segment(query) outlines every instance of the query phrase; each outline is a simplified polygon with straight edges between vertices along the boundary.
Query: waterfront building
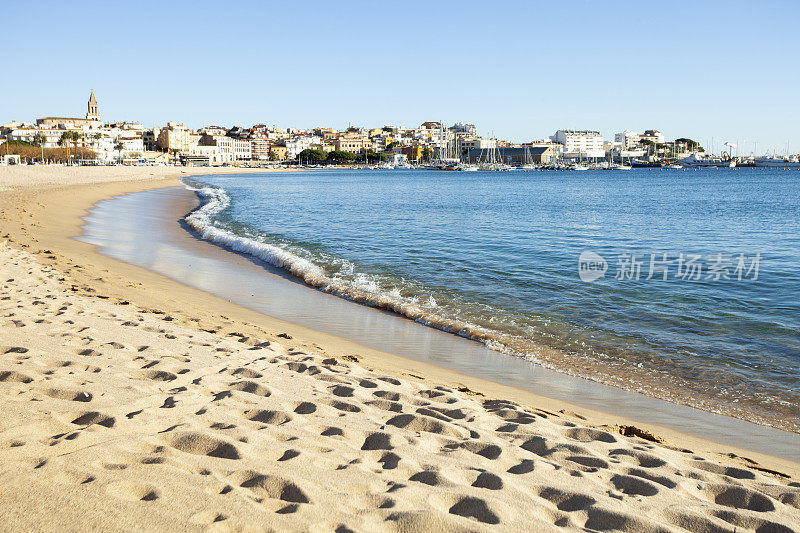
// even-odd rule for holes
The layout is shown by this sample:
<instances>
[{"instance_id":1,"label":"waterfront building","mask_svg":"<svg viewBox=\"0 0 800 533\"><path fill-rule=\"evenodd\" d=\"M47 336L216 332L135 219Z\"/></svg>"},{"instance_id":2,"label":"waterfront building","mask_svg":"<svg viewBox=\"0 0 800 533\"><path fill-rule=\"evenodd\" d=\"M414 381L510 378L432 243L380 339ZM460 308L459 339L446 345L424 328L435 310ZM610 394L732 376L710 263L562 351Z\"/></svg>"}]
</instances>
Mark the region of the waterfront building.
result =
<instances>
[{"instance_id":1,"label":"waterfront building","mask_svg":"<svg viewBox=\"0 0 800 533\"><path fill-rule=\"evenodd\" d=\"M270 149L270 157L280 161L287 159L287 149L285 145L279 144L274 144Z\"/></svg>"},{"instance_id":2,"label":"waterfront building","mask_svg":"<svg viewBox=\"0 0 800 533\"><path fill-rule=\"evenodd\" d=\"M251 156L253 160L267 160L269 157L269 151L272 144L268 137L268 135L263 129L257 129L254 127L249 130L247 134L246 139L250 141L251 145Z\"/></svg>"},{"instance_id":3,"label":"waterfront building","mask_svg":"<svg viewBox=\"0 0 800 533\"><path fill-rule=\"evenodd\" d=\"M173 122L169 122L166 128L162 128L159 132L157 144L158 148L171 153L184 154L188 154L190 147L198 145L200 140L201 136L195 132L187 128L182 124L178 124Z\"/></svg>"},{"instance_id":4,"label":"waterfront building","mask_svg":"<svg viewBox=\"0 0 800 533\"><path fill-rule=\"evenodd\" d=\"M336 151L343 151L358 154L368 150L372 149L372 141L366 136L361 133L351 132L347 132L339 135L335 142Z\"/></svg>"},{"instance_id":5,"label":"waterfront building","mask_svg":"<svg viewBox=\"0 0 800 533\"><path fill-rule=\"evenodd\" d=\"M519 166L527 163L538 164L550 164L556 154L550 146L535 146L533 147L506 147L496 148L495 154L500 163ZM466 161L472 164L476 164L482 161L486 161L489 156L488 150L482 149L470 149L466 155Z\"/></svg>"},{"instance_id":6,"label":"waterfront building","mask_svg":"<svg viewBox=\"0 0 800 533\"><path fill-rule=\"evenodd\" d=\"M253 159L252 150L252 144L250 140L244 139L233 138L233 150L234 160L238 161L249 160Z\"/></svg>"},{"instance_id":7,"label":"waterfront building","mask_svg":"<svg viewBox=\"0 0 800 533\"><path fill-rule=\"evenodd\" d=\"M388 155L387 163L392 166L397 167L404 167L408 166L408 158L405 154L399 153L393 153Z\"/></svg>"},{"instance_id":8,"label":"waterfront building","mask_svg":"<svg viewBox=\"0 0 800 533\"><path fill-rule=\"evenodd\" d=\"M286 158L291 159L295 159L303 150L310 149L313 144L317 144L321 141L320 137L308 135L299 135L291 139L287 139L285 143L286 149Z\"/></svg>"},{"instance_id":9,"label":"waterfront building","mask_svg":"<svg viewBox=\"0 0 800 533\"><path fill-rule=\"evenodd\" d=\"M466 137L458 136L455 141L457 153L464 157L472 150L485 150L496 147L497 143L495 139L485 139L478 137Z\"/></svg>"},{"instance_id":10,"label":"waterfront building","mask_svg":"<svg viewBox=\"0 0 800 533\"><path fill-rule=\"evenodd\" d=\"M425 158L425 152L428 147L418 144L412 145L406 145L401 147L400 152L407 157L408 160L416 162L421 161Z\"/></svg>"},{"instance_id":11,"label":"waterfront building","mask_svg":"<svg viewBox=\"0 0 800 533\"><path fill-rule=\"evenodd\" d=\"M230 163L233 161L230 151L223 150L220 146L212 145L197 145L190 146L187 152L181 155L181 162L188 165L199 166L210 166Z\"/></svg>"},{"instance_id":12,"label":"waterfront building","mask_svg":"<svg viewBox=\"0 0 800 533\"><path fill-rule=\"evenodd\" d=\"M603 148L603 139L601 135L598 131L588 130L558 130L550 139L554 142L563 145L563 156L566 158L601 158L605 156L605 152Z\"/></svg>"},{"instance_id":13,"label":"waterfront building","mask_svg":"<svg viewBox=\"0 0 800 533\"><path fill-rule=\"evenodd\" d=\"M640 143L640 135L637 133L630 130L626 130L615 134L614 142L618 144L621 149L626 151L635 149L639 147Z\"/></svg>"},{"instance_id":14,"label":"waterfront building","mask_svg":"<svg viewBox=\"0 0 800 533\"><path fill-rule=\"evenodd\" d=\"M75 127L70 124L68 128L64 125L61 127L43 127L25 126L12 129L6 133L6 139L13 141L20 141L34 144L35 140L40 134L44 139L41 145L44 148L57 148L62 135L67 131L75 131L81 134L82 138L78 143L79 147L83 145L83 140L84 129Z\"/></svg>"},{"instance_id":15,"label":"waterfront building","mask_svg":"<svg viewBox=\"0 0 800 533\"><path fill-rule=\"evenodd\" d=\"M219 135L208 133L204 133L200 139L199 145L204 146L214 146L218 148L222 162L231 162L239 160L248 160L252 159L251 143L247 140L234 138L226 135Z\"/></svg>"}]
</instances>

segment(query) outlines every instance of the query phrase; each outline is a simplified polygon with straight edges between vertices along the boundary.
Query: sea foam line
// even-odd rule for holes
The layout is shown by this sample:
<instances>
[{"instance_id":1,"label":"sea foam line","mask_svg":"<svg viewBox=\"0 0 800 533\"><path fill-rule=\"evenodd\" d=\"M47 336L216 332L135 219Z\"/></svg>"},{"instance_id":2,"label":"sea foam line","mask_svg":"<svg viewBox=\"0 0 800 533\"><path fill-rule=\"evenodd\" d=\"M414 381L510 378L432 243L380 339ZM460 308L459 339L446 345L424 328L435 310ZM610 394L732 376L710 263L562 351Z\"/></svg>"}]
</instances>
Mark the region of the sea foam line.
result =
<instances>
[{"instance_id":1,"label":"sea foam line","mask_svg":"<svg viewBox=\"0 0 800 533\"><path fill-rule=\"evenodd\" d=\"M231 199L223 189L183 179L182 182L186 188L195 192L203 202L200 207L185 217L185 222L203 239L220 245L235 252L246 254L288 271L310 286L364 305L394 312L428 326L482 342L494 350L503 351L504 345L497 334L479 326L462 321L443 317L420 306L397 294L380 292L380 284L369 284L373 289L367 289L365 283L359 283L358 287L346 281L329 276L321 267L308 260L278 246L236 234L216 224L215 219L231 205ZM427 303L437 305L431 296Z\"/></svg>"}]
</instances>

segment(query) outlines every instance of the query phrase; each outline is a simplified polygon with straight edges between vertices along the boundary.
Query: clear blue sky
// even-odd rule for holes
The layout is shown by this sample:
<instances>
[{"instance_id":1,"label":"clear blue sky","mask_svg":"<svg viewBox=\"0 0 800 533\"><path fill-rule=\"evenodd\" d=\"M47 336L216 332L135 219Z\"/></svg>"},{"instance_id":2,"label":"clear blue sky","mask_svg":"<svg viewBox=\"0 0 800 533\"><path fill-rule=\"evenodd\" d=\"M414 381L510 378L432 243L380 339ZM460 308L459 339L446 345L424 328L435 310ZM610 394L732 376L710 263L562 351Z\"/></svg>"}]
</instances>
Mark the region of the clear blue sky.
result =
<instances>
[{"instance_id":1,"label":"clear blue sky","mask_svg":"<svg viewBox=\"0 0 800 533\"><path fill-rule=\"evenodd\" d=\"M559 128L598 129L608 138L622 129L660 129L669 138L688 136L706 144L713 135L717 148L726 140L737 141L748 153L757 140L760 152L770 148L800 152L800 1L616 2L612 1L484 2L330 2L206 1L178 2L43 2L12 2L3 8L3 94L0 121L31 120L44 115L82 115L90 88L96 91L104 121L133 120L152 126L175 120L190 126L272 124L297 127L398 124L412 127L426 120L475 122L480 132L519 141L547 137Z\"/></svg>"}]
</instances>

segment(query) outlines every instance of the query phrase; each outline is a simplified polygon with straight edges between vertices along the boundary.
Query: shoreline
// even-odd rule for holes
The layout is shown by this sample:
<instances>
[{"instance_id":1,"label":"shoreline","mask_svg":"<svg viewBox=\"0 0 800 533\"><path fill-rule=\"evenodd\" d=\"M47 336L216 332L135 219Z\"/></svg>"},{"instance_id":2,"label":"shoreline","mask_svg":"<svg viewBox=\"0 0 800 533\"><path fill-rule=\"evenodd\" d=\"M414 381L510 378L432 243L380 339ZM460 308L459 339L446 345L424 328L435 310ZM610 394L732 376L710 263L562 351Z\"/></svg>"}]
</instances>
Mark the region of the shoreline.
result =
<instances>
[{"instance_id":1,"label":"shoreline","mask_svg":"<svg viewBox=\"0 0 800 533\"><path fill-rule=\"evenodd\" d=\"M796 434L701 410L557 372L521 359L495 352L478 342L417 323L403 316L355 303L309 286L285 271L244 253L234 252L223 245L207 241L180 222L179 213L189 213L198 206L198 198L191 189L177 187L122 196L97 203L87 221L82 240L97 245L100 253L144 268L267 316L334 336L329 342L342 345L343 339L352 344L349 351L360 354L365 346L377 351L374 366L382 369L388 360L398 356L407 369L415 363L433 365L423 376L435 372L443 374L444 384L456 387L466 386L463 378L470 377L482 380L481 384L467 387L478 390L500 385L510 388L501 397L517 397L524 392L534 394L531 405L540 405L546 399L553 403L549 410L595 411L624 421L617 424L645 427L652 433L662 434L664 426L681 434L705 438L723 446L734 445L740 448L797 461L794 443L800 440ZM130 230L127 220L138 217L141 222L138 230ZM197 277L194 265L205 274Z\"/></svg>"},{"instance_id":2,"label":"shoreline","mask_svg":"<svg viewBox=\"0 0 800 533\"><path fill-rule=\"evenodd\" d=\"M295 253L244 235L213 223L218 209L227 209L231 202L230 195L217 185L205 185L215 180L203 180L201 175L200 180L183 180L185 187L201 198L200 206L184 217L182 224L195 237L231 253L240 254L286 273L293 279L309 287L379 311L385 311L444 332L481 343L499 354L524 359L558 374L570 376L686 407L800 435L797 413L784 411L774 406L766 407L751 399L758 397L755 393L719 397L682 377L682 367L678 364L658 374L649 371L637 372L636 361L628 361L628 365L611 368L610 364L557 348L557 344L510 335L508 331L475 325L469 320L428 309L404 297L362 288L323 271ZM666 385L662 375L671 376L675 382ZM787 398L776 404L791 405L791 399ZM663 351L663 359L671 359L669 351ZM730 390L741 388L731 384ZM270 316L274 313L260 309Z\"/></svg>"},{"instance_id":3,"label":"shoreline","mask_svg":"<svg viewBox=\"0 0 800 533\"><path fill-rule=\"evenodd\" d=\"M21 242L31 247L35 243L71 256L88 254L81 269L83 288L95 292L100 289L119 299L135 299L145 307L170 306L169 313L183 315L179 301L192 301L192 308L205 310L205 322L196 322L200 328L220 319L244 323L263 334L267 329L288 331L293 338L295 346L322 346L330 355L341 356L358 351L367 365L381 370L413 376L421 374L430 381L481 392L490 397L512 397L519 402L553 411L577 412L599 426L638 426L648 432L673 442L689 440L695 448L718 452L715 448L723 446L739 455L759 456L760 464L774 459L788 461L773 456L688 435L678 430L593 409L486 380L361 345L351 340L313 330L304 326L280 320L238 305L148 270L98 253L97 247L76 239L83 234L84 218L97 202L126 194L170 187L184 187L179 178L187 176L209 174L207 167L180 172L170 172L168 176L140 181L114 181L103 184L80 184L79 188L66 204L62 204L58 212L47 210L47 203L55 196L58 201L62 201L59 189L35 191L34 198L45 195L32 202L41 212L28 214L35 220L29 240ZM43 233L39 229L42 222L51 227L61 225L60 231ZM791 467L800 477L800 462L789 461ZM220 169L222 174L238 174L242 170ZM95 273L103 273L106 277L102 283L97 284ZM175 213L176 223L186 215ZM135 284L126 283L127 278L135 280ZM144 286L157 289L154 294ZM53 263L61 265L57 258ZM92 273L87 267L96 269Z\"/></svg>"},{"instance_id":4,"label":"shoreline","mask_svg":"<svg viewBox=\"0 0 800 533\"><path fill-rule=\"evenodd\" d=\"M754 470L757 480L765 476L783 483L800 478L800 463L709 441L663 427L639 422L544 397L531 392L506 386L370 348L354 342L270 317L147 270L100 254L96 247L75 239L82 234L83 218L98 201L127 193L177 186L177 175L171 174L138 181L112 181L59 187L52 185L7 190L0 201L2 229L0 236L17 255L28 253L45 268L59 271L74 297L110 309L135 310L154 319L170 318L169 326L191 332L202 337L249 338L256 337L283 347L289 355L312 352L313 358L357 362L359 371L394 376L417 387L454 389L459 400L475 403L508 402L541 412L545 418L562 421L565 427L587 426L586 430L619 446L628 444L627 437L619 437L618 426L629 426L636 429L622 430L647 438L634 440L640 445L678 461L687 454L678 450L690 449L692 457L709 456L708 462L723 473L729 468ZM455 501L445 505L453 516L461 504ZM660 437L664 444L647 443L651 434ZM585 476L597 471L597 467L587 467ZM781 472L780 477L769 472Z\"/></svg>"}]
</instances>

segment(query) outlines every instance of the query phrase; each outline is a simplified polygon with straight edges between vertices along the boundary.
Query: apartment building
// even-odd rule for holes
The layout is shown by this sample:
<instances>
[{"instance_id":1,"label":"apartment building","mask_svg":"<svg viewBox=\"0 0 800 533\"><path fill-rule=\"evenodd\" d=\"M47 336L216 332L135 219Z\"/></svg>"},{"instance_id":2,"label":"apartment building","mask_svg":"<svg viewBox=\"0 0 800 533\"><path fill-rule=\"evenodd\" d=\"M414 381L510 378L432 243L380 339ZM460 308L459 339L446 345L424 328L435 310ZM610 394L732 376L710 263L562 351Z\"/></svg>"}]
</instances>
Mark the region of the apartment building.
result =
<instances>
[{"instance_id":1,"label":"apartment building","mask_svg":"<svg viewBox=\"0 0 800 533\"><path fill-rule=\"evenodd\" d=\"M358 154L372 149L372 141L365 135L361 133L351 132L347 132L340 135L335 141L335 146L337 151L343 151Z\"/></svg>"},{"instance_id":2,"label":"apartment building","mask_svg":"<svg viewBox=\"0 0 800 533\"><path fill-rule=\"evenodd\" d=\"M147 151L154 151L158 150L158 139L161 129L162 128L153 128L151 129L146 129L142 131L142 138L144 149Z\"/></svg>"},{"instance_id":3,"label":"apartment building","mask_svg":"<svg viewBox=\"0 0 800 533\"><path fill-rule=\"evenodd\" d=\"M472 137L458 136L455 141L457 153L463 156L472 150L485 150L495 148L497 144L495 139L484 139L477 137Z\"/></svg>"},{"instance_id":4,"label":"apartment building","mask_svg":"<svg viewBox=\"0 0 800 533\"><path fill-rule=\"evenodd\" d=\"M317 144L322 140L319 136L304 135L300 135L290 139L285 140L286 156L289 159L295 159L303 150L310 149L313 144Z\"/></svg>"},{"instance_id":5,"label":"apartment building","mask_svg":"<svg viewBox=\"0 0 800 533\"><path fill-rule=\"evenodd\" d=\"M76 131L80 133L82 137L78 143L79 147L83 145L83 136L85 133L85 129L72 126L59 128L41 127L35 127L29 125L11 129L6 134L7 139L14 141L21 141L33 144L38 135L44 136L44 140L40 145L45 148L57 148L62 135L67 131Z\"/></svg>"},{"instance_id":6,"label":"apartment building","mask_svg":"<svg viewBox=\"0 0 800 533\"><path fill-rule=\"evenodd\" d=\"M604 157L603 140L602 136L598 131L588 130L558 130L550 139L554 142L563 145L563 155L567 158L576 157L597 158Z\"/></svg>"},{"instance_id":7,"label":"apartment building","mask_svg":"<svg viewBox=\"0 0 800 533\"><path fill-rule=\"evenodd\" d=\"M640 138L639 134L630 130L626 130L615 134L615 137L614 141L619 145L622 150L633 150L639 146Z\"/></svg>"},{"instance_id":8,"label":"apartment building","mask_svg":"<svg viewBox=\"0 0 800 533\"><path fill-rule=\"evenodd\" d=\"M656 130L645 130L645 132L640 136L640 140L650 141L656 144L663 144L665 141L665 137L660 131Z\"/></svg>"},{"instance_id":9,"label":"apartment building","mask_svg":"<svg viewBox=\"0 0 800 533\"><path fill-rule=\"evenodd\" d=\"M213 146L219 148L220 157L222 157L224 162L231 162L252 159L252 154L251 143L249 140L233 138L226 135L221 135L208 133L204 133L201 138L199 144L202 146Z\"/></svg>"},{"instance_id":10,"label":"apartment building","mask_svg":"<svg viewBox=\"0 0 800 533\"><path fill-rule=\"evenodd\" d=\"M252 151L252 145L251 141L245 139L241 139L233 138L233 150L234 160L238 161L249 160L253 160Z\"/></svg>"},{"instance_id":11,"label":"apartment building","mask_svg":"<svg viewBox=\"0 0 800 533\"><path fill-rule=\"evenodd\" d=\"M161 150L173 153L188 154L191 147L199 144L201 136L192 130L188 129L182 124L169 122L166 128L160 129L157 142L157 146Z\"/></svg>"}]
</instances>

